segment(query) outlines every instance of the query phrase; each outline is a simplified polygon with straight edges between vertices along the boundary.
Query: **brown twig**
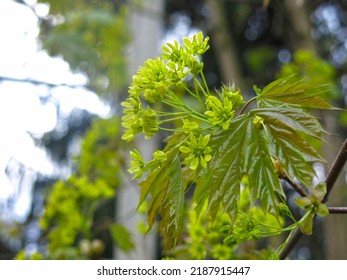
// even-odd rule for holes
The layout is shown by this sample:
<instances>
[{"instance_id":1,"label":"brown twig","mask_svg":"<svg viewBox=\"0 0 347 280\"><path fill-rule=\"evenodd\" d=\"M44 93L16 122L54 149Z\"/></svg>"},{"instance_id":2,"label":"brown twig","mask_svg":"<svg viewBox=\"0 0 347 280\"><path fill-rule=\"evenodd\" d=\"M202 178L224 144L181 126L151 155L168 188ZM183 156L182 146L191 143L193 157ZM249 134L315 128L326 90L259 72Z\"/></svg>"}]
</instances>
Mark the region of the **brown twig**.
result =
<instances>
[{"instance_id":1,"label":"brown twig","mask_svg":"<svg viewBox=\"0 0 347 280\"><path fill-rule=\"evenodd\" d=\"M347 214L347 207L328 207L329 213L332 214Z\"/></svg>"},{"instance_id":2,"label":"brown twig","mask_svg":"<svg viewBox=\"0 0 347 280\"><path fill-rule=\"evenodd\" d=\"M329 193L330 193L337 179L343 168L343 167L347 160L347 138L342 145L329 171L325 181L327 189L327 192L325 196L322 201L324 203L327 201ZM295 246L300 239L302 235L301 231L298 229L293 235L293 236L281 253L280 255L280 259L285 259ZM333 207L329 208L329 213L332 213L339 208L342 209L339 207ZM333 212L330 211L331 208ZM342 213L344 212L340 212L338 213Z\"/></svg>"},{"instance_id":3,"label":"brown twig","mask_svg":"<svg viewBox=\"0 0 347 280\"><path fill-rule=\"evenodd\" d=\"M329 171L325 181L326 182L327 192L325 196L322 201L324 204L328 199L328 197L333 187L347 160L347 138L342 145Z\"/></svg>"},{"instance_id":4,"label":"brown twig","mask_svg":"<svg viewBox=\"0 0 347 280\"><path fill-rule=\"evenodd\" d=\"M295 191L299 193L302 197L307 197L308 195L302 187L293 181L285 174L284 175L282 178L284 180L295 189Z\"/></svg>"}]
</instances>

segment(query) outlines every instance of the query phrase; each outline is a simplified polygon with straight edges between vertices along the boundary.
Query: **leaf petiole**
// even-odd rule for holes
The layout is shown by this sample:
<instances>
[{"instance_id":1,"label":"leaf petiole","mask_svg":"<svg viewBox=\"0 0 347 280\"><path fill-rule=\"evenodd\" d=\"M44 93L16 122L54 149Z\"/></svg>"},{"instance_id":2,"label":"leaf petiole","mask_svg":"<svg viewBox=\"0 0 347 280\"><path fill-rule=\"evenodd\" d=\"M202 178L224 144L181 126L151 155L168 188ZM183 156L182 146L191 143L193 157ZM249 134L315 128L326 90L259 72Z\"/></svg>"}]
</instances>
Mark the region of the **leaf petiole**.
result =
<instances>
[{"instance_id":1,"label":"leaf petiole","mask_svg":"<svg viewBox=\"0 0 347 280\"><path fill-rule=\"evenodd\" d=\"M247 101L247 103L243 106L241 111L240 114L241 116L243 114L245 110L251 103L257 99L257 96L254 97Z\"/></svg>"}]
</instances>

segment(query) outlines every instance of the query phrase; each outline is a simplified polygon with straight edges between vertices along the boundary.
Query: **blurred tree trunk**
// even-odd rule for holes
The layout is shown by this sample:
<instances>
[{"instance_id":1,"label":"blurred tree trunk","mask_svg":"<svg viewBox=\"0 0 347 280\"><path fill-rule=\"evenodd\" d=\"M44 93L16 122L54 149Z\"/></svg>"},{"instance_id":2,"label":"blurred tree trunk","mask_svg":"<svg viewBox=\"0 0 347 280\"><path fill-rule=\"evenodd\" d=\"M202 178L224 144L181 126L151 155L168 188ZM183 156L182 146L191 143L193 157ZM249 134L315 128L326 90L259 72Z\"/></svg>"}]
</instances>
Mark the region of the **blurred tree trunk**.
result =
<instances>
[{"instance_id":1,"label":"blurred tree trunk","mask_svg":"<svg viewBox=\"0 0 347 280\"><path fill-rule=\"evenodd\" d=\"M130 23L131 33L131 42L128 59L129 63L129 77L135 74L139 66L143 64L149 58L154 58L158 52L157 46L162 34L163 23L161 18L164 8L162 0L150 0L141 2L141 6L131 6L131 13ZM131 232L133 241L136 248L129 253L125 253L119 250L115 250L115 258L118 259L136 260L147 259L154 259L158 258L157 253L157 239L155 233L150 233L145 236L138 231L138 222L145 222L145 217L136 211L139 199L139 188L136 182L125 179L124 185L117 193L117 207L116 211L117 221L123 224ZM146 161L150 157L156 145L155 139L151 138L150 141L139 138L136 145Z\"/></svg>"},{"instance_id":2,"label":"blurred tree trunk","mask_svg":"<svg viewBox=\"0 0 347 280\"><path fill-rule=\"evenodd\" d=\"M205 0L206 6L209 12L208 21L209 19L210 27L211 39L218 65L220 70L222 82L226 84L232 83L234 82L237 88L243 88L242 81L242 75L238 52L238 50L233 39L232 34L226 19L227 15L225 12L224 4L222 1L210 0Z\"/></svg>"},{"instance_id":3,"label":"blurred tree trunk","mask_svg":"<svg viewBox=\"0 0 347 280\"><path fill-rule=\"evenodd\" d=\"M284 0L284 4L288 18L290 23L291 31L289 35L293 46L295 50L302 49L306 49L316 53L316 48L314 40L312 39L311 32L310 14L308 12L306 8L305 0ZM282 5L282 1L279 1L280 5Z\"/></svg>"},{"instance_id":4,"label":"blurred tree trunk","mask_svg":"<svg viewBox=\"0 0 347 280\"><path fill-rule=\"evenodd\" d=\"M317 54L317 46L311 35L311 31L310 14L307 9L307 1L303 0L285 0L284 3L291 29L290 36L291 44L295 50L305 49ZM346 220L346 216L335 214L325 218L323 222L324 226L324 243L325 247L322 246L325 250L324 254L326 259L347 259L347 240L346 236L347 228ZM325 139L327 144L322 144L324 145L322 149L323 157L327 160L326 169L327 173L339 149L338 145L332 147L330 143L341 143L344 141L337 136L335 136L328 134ZM328 201L328 205L333 206L342 206L343 201L343 197L341 194L346 184L341 175L336 183ZM321 113L322 122L325 130L329 132L338 132L340 129L336 116L331 112L327 111Z\"/></svg>"}]
</instances>

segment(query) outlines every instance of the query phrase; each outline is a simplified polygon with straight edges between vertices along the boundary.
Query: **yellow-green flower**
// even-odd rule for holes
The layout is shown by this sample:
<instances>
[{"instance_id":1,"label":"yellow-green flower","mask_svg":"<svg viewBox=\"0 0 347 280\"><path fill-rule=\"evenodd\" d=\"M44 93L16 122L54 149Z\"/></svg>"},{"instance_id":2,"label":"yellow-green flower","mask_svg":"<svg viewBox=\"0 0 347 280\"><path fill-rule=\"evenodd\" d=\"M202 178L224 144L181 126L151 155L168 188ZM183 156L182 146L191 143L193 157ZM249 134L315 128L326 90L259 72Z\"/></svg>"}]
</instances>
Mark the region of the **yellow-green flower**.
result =
<instances>
[{"instance_id":1,"label":"yellow-green flower","mask_svg":"<svg viewBox=\"0 0 347 280\"><path fill-rule=\"evenodd\" d=\"M167 60L174 62L180 63L182 58L181 54L183 49L182 48L178 43L176 40L173 43L173 44L169 42L164 46L162 47L163 53L161 53L162 57Z\"/></svg>"},{"instance_id":2,"label":"yellow-green flower","mask_svg":"<svg viewBox=\"0 0 347 280\"><path fill-rule=\"evenodd\" d=\"M130 156L132 160L130 163L130 167L131 166L128 170L128 172L132 174L135 173L135 175L133 178L133 179L141 177L144 171L145 162L143 160L141 155L138 150L134 149L133 151L130 151Z\"/></svg>"},{"instance_id":3,"label":"yellow-green flower","mask_svg":"<svg viewBox=\"0 0 347 280\"><path fill-rule=\"evenodd\" d=\"M221 100L214 96L211 95L207 97L206 104L207 110L205 113L212 125L217 126L221 126L224 130L228 129L230 123L234 116L235 110L233 109L233 105L232 101L227 98L225 98Z\"/></svg>"},{"instance_id":4,"label":"yellow-green flower","mask_svg":"<svg viewBox=\"0 0 347 280\"><path fill-rule=\"evenodd\" d=\"M142 124L141 116L142 106L140 99L137 97L133 98L132 96L125 101L120 104L124 107L123 114L124 112L124 114L122 118L122 126L127 129L123 135L122 138L123 140L130 141L134 139L137 134L141 133L143 129Z\"/></svg>"},{"instance_id":5,"label":"yellow-green flower","mask_svg":"<svg viewBox=\"0 0 347 280\"><path fill-rule=\"evenodd\" d=\"M244 102L240 89L238 89L236 90L234 85L227 85L229 86L223 85L222 88L221 94L223 98L227 98L228 99L232 102L234 111L235 110L238 109Z\"/></svg>"},{"instance_id":6,"label":"yellow-green flower","mask_svg":"<svg viewBox=\"0 0 347 280\"><path fill-rule=\"evenodd\" d=\"M193 75L196 75L203 70L204 66L204 64L199 57L196 57L191 54L187 52L186 52L182 55L184 58L184 62L187 67L189 70Z\"/></svg>"},{"instance_id":7,"label":"yellow-green flower","mask_svg":"<svg viewBox=\"0 0 347 280\"><path fill-rule=\"evenodd\" d=\"M166 161L167 159L167 154L165 152L158 150L154 152L153 155L154 160L155 160L162 163Z\"/></svg>"},{"instance_id":8,"label":"yellow-green flower","mask_svg":"<svg viewBox=\"0 0 347 280\"><path fill-rule=\"evenodd\" d=\"M164 81L160 81L158 82L154 82L153 84L153 88L149 88L144 91L144 98L148 101L153 103L154 102L158 102L162 100L168 90L168 86L167 85Z\"/></svg>"},{"instance_id":9,"label":"yellow-green flower","mask_svg":"<svg viewBox=\"0 0 347 280\"><path fill-rule=\"evenodd\" d=\"M145 63L145 65L140 67L137 73L133 76L133 80L131 85L129 91L131 97L139 97L143 93L147 93L143 96L150 102L159 101L164 97L166 90L170 85L170 82L168 78L169 72L166 65L165 61L158 57L155 59L148 59Z\"/></svg>"},{"instance_id":10,"label":"yellow-green flower","mask_svg":"<svg viewBox=\"0 0 347 280\"><path fill-rule=\"evenodd\" d=\"M142 119L143 131L145 134L146 135L145 138L148 139L152 136L156 134L159 130L159 126L157 118L156 112L148 106L147 109L142 111Z\"/></svg>"},{"instance_id":11,"label":"yellow-green flower","mask_svg":"<svg viewBox=\"0 0 347 280\"><path fill-rule=\"evenodd\" d=\"M255 126L255 127L260 129L264 127L264 119L256 115L255 115L252 121Z\"/></svg>"},{"instance_id":12,"label":"yellow-green flower","mask_svg":"<svg viewBox=\"0 0 347 280\"><path fill-rule=\"evenodd\" d=\"M185 159L186 166L187 165L189 165L190 169L195 170L200 164L202 168L206 168L207 164L207 162L211 160L211 156L210 154L212 150L208 145L210 139L210 135L205 135L207 136L200 135L199 138L195 138L197 137L191 131L190 135L190 139L185 142L186 146L183 145L179 148L181 152L188 155Z\"/></svg>"},{"instance_id":13,"label":"yellow-green flower","mask_svg":"<svg viewBox=\"0 0 347 280\"><path fill-rule=\"evenodd\" d=\"M203 34L202 32L198 32L200 33L196 34L191 38L183 38L185 50L189 53L193 55L201 55L206 52L209 48L208 41L209 41L209 37L203 38Z\"/></svg>"},{"instance_id":14,"label":"yellow-green flower","mask_svg":"<svg viewBox=\"0 0 347 280\"><path fill-rule=\"evenodd\" d=\"M189 119L184 119L183 122L183 127L182 125L183 131L184 133L189 134L191 132L196 132L199 128L199 124L197 122L188 120Z\"/></svg>"}]
</instances>

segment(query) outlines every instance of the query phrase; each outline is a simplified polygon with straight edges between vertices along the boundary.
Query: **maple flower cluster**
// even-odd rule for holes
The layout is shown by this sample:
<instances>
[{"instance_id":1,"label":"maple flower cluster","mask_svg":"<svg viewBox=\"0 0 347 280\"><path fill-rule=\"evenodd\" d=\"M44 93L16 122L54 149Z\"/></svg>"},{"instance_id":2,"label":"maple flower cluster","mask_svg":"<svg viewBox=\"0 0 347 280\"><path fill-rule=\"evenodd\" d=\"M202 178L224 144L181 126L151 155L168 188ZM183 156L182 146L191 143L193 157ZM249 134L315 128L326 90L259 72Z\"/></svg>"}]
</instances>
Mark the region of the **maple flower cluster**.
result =
<instances>
[{"instance_id":1,"label":"maple flower cluster","mask_svg":"<svg viewBox=\"0 0 347 280\"><path fill-rule=\"evenodd\" d=\"M190 165L188 166L193 170L198 169L196 168L200 165L204 168L206 168L208 160L209 162L211 158L210 152L212 151L208 144L210 137L210 135L202 136L201 134L198 139L195 137L194 133L190 133L190 139L185 142L186 145L183 145L179 148L182 153L188 154L188 155L185 159L186 165Z\"/></svg>"},{"instance_id":2,"label":"maple flower cluster","mask_svg":"<svg viewBox=\"0 0 347 280\"><path fill-rule=\"evenodd\" d=\"M133 77L132 83L129 89L129 97L121 104L124 108L122 120L122 125L125 129L122 139L132 141L139 134L144 133L147 140L162 130L178 132L186 135L178 150L184 158L184 163L193 170L199 167L206 168L208 163L211 159L212 150L209 146L211 133L219 129L228 129L230 122L234 117L237 109L244 103L240 91L233 86L222 85L221 91L211 92L207 85L203 71L204 64L201 57L209 48L209 37L203 38L202 31L190 38L184 38L181 46L176 40L162 47L161 56L154 59L148 59ZM135 161L129 171L136 174L135 177L139 178L146 167L137 151L131 154L131 158ZM182 96L178 94L177 88L182 89L189 95L196 99L201 108L191 107L182 101ZM174 125L166 126L170 122ZM181 122L181 126L176 124Z\"/></svg>"},{"instance_id":3,"label":"maple flower cluster","mask_svg":"<svg viewBox=\"0 0 347 280\"><path fill-rule=\"evenodd\" d=\"M235 111L239 106L243 104L243 100L239 90L235 90L234 86L223 86L222 91L220 95L222 99L216 98L218 97L212 95L208 96L206 102L206 106L208 110L204 113L208 118L211 123L216 126L221 126L225 131L229 126L230 122L234 117Z\"/></svg>"}]
</instances>

